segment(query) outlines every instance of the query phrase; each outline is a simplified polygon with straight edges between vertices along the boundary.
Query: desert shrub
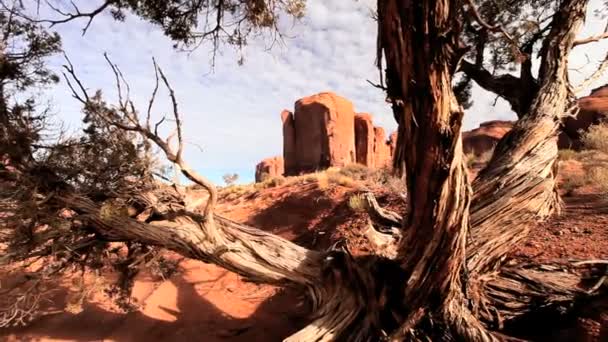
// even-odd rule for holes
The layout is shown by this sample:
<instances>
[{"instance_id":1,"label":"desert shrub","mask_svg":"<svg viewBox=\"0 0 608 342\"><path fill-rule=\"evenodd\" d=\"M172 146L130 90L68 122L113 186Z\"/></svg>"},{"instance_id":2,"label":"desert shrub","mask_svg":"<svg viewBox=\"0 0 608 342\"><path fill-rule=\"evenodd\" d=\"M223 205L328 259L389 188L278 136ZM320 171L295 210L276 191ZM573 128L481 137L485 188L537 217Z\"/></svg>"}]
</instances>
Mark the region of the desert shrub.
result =
<instances>
[{"instance_id":1,"label":"desert shrub","mask_svg":"<svg viewBox=\"0 0 608 342\"><path fill-rule=\"evenodd\" d=\"M273 177L268 177L263 181L255 184L254 186L256 190L258 190L277 187L285 184L286 182L286 178L282 176L277 176Z\"/></svg>"},{"instance_id":2,"label":"desert shrub","mask_svg":"<svg viewBox=\"0 0 608 342\"><path fill-rule=\"evenodd\" d=\"M325 177L327 180L328 184L335 184L343 186L352 187L354 187L357 183L354 179L349 176L347 176L340 171L337 172L333 171L329 171L325 173Z\"/></svg>"},{"instance_id":3,"label":"desert shrub","mask_svg":"<svg viewBox=\"0 0 608 342\"><path fill-rule=\"evenodd\" d=\"M370 177L370 176L374 172L366 166L359 164L350 164L338 170L340 174L353 180L364 180Z\"/></svg>"},{"instance_id":4,"label":"desert shrub","mask_svg":"<svg viewBox=\"0 0 608 342\"><path fill-rule=\"evenodd\" d=\"M564 161L567 160L578 159L578 152L574 150L570 149L562 149L564 150L559 150L558 155L559 159Z\"/></svg>"},{"instance_id":5,"label":"desert shrub","mask_svg":"<svg viewBox=\"0 0 608 342\"><path fill-rule=\"evenodd\" d=\"M231 185L220 190L219 197L222 199L229 200L233 200L247 194L252 190L250 185Z\"/></svg>"},{"instance_id":6,"label":"desert shrub","mask_svg":"<svg viewBox=\"0 0 608 342\"><path fill-rule=\"evenodd\" d=\"M393 171L390 167L386 166L375 170L371 173L366 181L366 185L373 187L380 187L385 189L393 193L401 193L405 191L405 184L404 180L394 175Z\"/></svg>"},{"instance_id":7,"label":"desert shrub","mask_svg":"<svg viewBox=\"0 0 608 342\"><path fill-rule=\"evenodd\" d=\"M362 194L358 194L351 196L348 201L348 204L349 208L356 212L366 211L365 210L366 207L365 200Z\"/></svg>"},{"instance_id":8,"label":"desert shrub","mask_svg":"<svg viewBox=\"0 0 608 342\"><path fill-rule=\"evenodd\" d=\"M603 152L608 153L608 123L604 122L599 124L590 126L588 130L582 134L582 141L585 147L591 149L598 150Z\"/></svg>"},{"instance_id":9,"label":"desert shrub","mask_svg":"<svg viewBox=\"0 0 608 342\"><path fill-rule=\"evenodd\" d=\"M327 172L323 172L325 173L318 173L312 174L313 179L317 182L317 184L318 188L323 190L329 188L330 183L329 178Z\"/></svg>"},{"instance_id":10,"label":"desert shrub","mask_svg":"<svg viewBox=\"0 0 608 342\"><path fill-rule=\"evenodd\" d=\"M594 186L601 190L603 194L608 194L608 166L597 166L599 167L594 167L590 169L589 174L589 182Z\"/></svg>"},{"instance_id":11,"label":"desert shrub","mask_svg":"<svg viewBox=\"0 0 608 342\"><path fill-rule=\"evenodd\" d=\"M561 185L561 187L564 191L564 195L567 196L571 196L575 190L587 184L588 182L588 178L583 175L579 174L576 174L572 175L568 176L570 177L564 179Z\"/></svg>"}]
</instances>

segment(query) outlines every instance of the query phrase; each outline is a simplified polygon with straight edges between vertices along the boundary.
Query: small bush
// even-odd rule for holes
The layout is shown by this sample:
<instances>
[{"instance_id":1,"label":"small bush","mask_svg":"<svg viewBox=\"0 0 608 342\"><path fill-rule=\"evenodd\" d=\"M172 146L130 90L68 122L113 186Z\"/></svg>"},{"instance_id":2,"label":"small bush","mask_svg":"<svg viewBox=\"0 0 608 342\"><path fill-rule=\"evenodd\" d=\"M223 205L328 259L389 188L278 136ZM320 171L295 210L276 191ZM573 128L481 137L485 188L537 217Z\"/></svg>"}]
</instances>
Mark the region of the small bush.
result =
<instances>
[{"instance_id":1,"label":"small bush","mask_svg":"<svg viewBox=\"0 0 608 342\"><path fill-rule=\"evenodd\" d=\"M314 173L315 180L319 189L324 190L329 188L331 184L334 184L334 176L330 176L329 171L325 172ZM333 172L332 175L334 174Z\"/></svg>"},{"instance_id":2,"label":"small bush","mask_svg":"<svg viewBox=\"0 0 608 342\"><path fill-rule=\"evenodd\" d=\"M356 185L356 181L354 180L350 177L345 175L341 172L340 171L336 172L333 172L329 171L325 173L325 178L327 179L327 183L330 184L337 184L342 186L353 187Z\"/></svg>"},{"instance_id":3,"label":"small bush","mask_svg":"<svg viewBox=\"0 0 608 342\"><path fill-rule=\"evenodd\" d=\"M578 152L574 150L570 149L562 149L564 150L559 150L558 155L558 157L559 159L564 161L569 160L578 159Z\"/></svg>"},{"instance_id":4,"label":"small bush","mask_svg":"<svg viewBox=\"0 0 608 342\"><path fill-rule=\"evenodd\" d=\"M272 188L280 186L286 183L286 178L282 176L277 176L275 177L267 177L264 181L257 183L254 185L255 189L259 190L268 188Z\"/></svg>"},{"instance_id":5,"label":"small bush","mask_svg":"<svg viewBox=\"0 0 608 342\"><path fill-rule=\"evenodd\" d=\"M360 212L365 211L366 207L365 200L363 196L364 195L358 194L350 197L348 201L348 205L352 210L356 212Z\"/></svg>"},{"instance_id":6,"label":"small bush","mask_svg":"<svg viewBox=\"0 0 608 342\"><path fill-rule=\"evenodd\" d=\"M574 192L577 189L581 187L586 185L588 183L588 179L583 175L577 175L579 174L575 175L572 175L564 180L561 185L561 187L564 191L564 195L567 196L571 196Z\"/></svg>"},{"instance_id":7,"label":"small bush","mask_svg":"<svg viewBox=\"0 0 608 342\"><path fill-rule=\"evenodd\" d=\"M604 122L599 124L590 126L586 133L585 131L582 136L582 141L585 147L592 149L601 151L608 154L608 123Z\"/></svg>"},{"instance_id":8,"label":"small bush","mask_svg":"<svg viewBox=\"0 0 608 342\"><path fill-rule=\"evenodd\" d=\"M605 194L608 194L608 167L604 166L594 167L590 169L589 175L589 179L590 183L599 189Z\"/></svg>"},{"instance_id":9,"label":"small bush","mask_svg":"<svg viewBox=\"0 0 608 342\"><path fill-rule=\"evenodd\" d=\"M366 166L359 164L351 164L341 168L338 172L342 175L354 180L364 180L370 177L370 174L374 172Z\"/></svg>"}]
</instances>

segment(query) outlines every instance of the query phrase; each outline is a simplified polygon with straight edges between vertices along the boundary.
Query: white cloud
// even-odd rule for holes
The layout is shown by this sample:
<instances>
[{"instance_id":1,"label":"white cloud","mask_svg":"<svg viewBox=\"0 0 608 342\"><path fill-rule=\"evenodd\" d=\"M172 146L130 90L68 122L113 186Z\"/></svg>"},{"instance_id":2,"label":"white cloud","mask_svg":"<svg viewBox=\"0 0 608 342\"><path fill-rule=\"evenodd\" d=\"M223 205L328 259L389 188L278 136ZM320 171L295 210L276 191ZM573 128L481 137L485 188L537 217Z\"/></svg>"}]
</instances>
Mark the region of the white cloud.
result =
<instances>
[{"instance_id":1,"label":"white cloud","mask_svg":"<svg viewBox=\"0 0 608 342\"><path fill-rule=\"evenodd\" d=\"M114 79L103 59L103 52L107 52L122 69L131 86L132 97L141 108L145 107L154 85L154 76L150 58L154 56L175 88L185 124L185 135L187 139L203 146L203 152L190 145L185 156L196 167L216 181L220 181L223 173L238 172L245 181L252 180L255 163L263 158L281 154L282 145L280 113L283 108L291 109L298 98L322 91L331 90L350 99L358 111L374 113L376 123L391 131L396 127L389 107L384 101L384 93L366 83L367 78L375 82L379 77L375 65L376 24L370 17L370 8L374 8L376 1L308 0L307 16L293 27L291 22L283 23L290 38L269 52L265 48L268 44L261 39L252 41L245 51L245 65L237 66L238 55L231 48L224 48L216 61L214 73L210 73L210 49L204 46L190 54L174 51L171 43L156 27L129 15L125 23L116 23L109 16L97 17L84 38L80 31L85 21L56 26L63 38L64 47L86 84L93 89L100 88L110 97L115 96ZM483 121L498 118L512 118L511 109L503 102L492 108L493 96L477 88L474 92L475 106L465 115L465 128L473 128ZM71 99L65 84L60 84L52 94L61 117L76 128L80 117L78 104ZM593 53L593 59L599 59L606 50L604 42L581 49ZM590 19L584 33L593 34L604 28L594 19ZM166 96L156 109L160 114L169 112ZM57 68L64 62L59 57L52 61ZM581 56L573 56L573 64L580 62ZM593 0L594 5L602 0Z\"/></svg>"}]
</instances>

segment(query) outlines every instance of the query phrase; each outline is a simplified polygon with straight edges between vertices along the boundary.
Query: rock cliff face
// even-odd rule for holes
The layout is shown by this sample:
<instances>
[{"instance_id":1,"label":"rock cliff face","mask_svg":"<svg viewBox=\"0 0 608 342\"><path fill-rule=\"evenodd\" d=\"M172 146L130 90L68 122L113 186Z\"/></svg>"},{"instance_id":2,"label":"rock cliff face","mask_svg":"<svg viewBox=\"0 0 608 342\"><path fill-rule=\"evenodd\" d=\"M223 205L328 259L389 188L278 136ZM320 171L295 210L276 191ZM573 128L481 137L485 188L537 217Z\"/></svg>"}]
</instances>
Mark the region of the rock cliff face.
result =
<instances>
[{"instance_id":1,"label":"rock cliff face","mask_svg":"<svg viewBox=\"0 0 608 342\"><path fill-rule=\"evenodd\" d=\"M295 125L294 121L294 117L293 113L287 110L283 110L281 114L282 123L283 127L283 148L284 170L285 174L293 174L297 172L296 145Z\"/></svg>"},{"instance_id":2,"label":"rock cliff face","mask_svg":"<svg viewBox=\"0 0 608 342\"><path fill-rule=\"evenodd\" d=\"M387 141L384 129L380 127L374 127L374 160L372 165L366 165L369 167L378 168L389 167L392 163L392 159L394 148L393 141L391 140Z\"/></svg>"},{"instance_id":3,"label":"rock cliff face","mask_svg":"<svg viewBox=\"0 0 608 342\"><path fill-rule=\"evenodd\" d=\"M294 113L284 109L281 114L283 137L283 156L282 160L275 158L265 159L256 166L256 181L260 180L259 176L264 173L273 176L285 175L290 176L322 170L332 167L342 167L356 162L369 167L378 167L390 166L396 139L386 141L384 129L373 125L372 115L367 113L355 114L353 105L350 101L331 92L325 92L306 97L296 101ZM275 167L276 163L283 163L283 168Z\"/></svg>"},{"instance_id":4,"label":"rock cliff face","mask_svg":"<svg viewBox=\"0 0 608 342\"><path fill-rule=\"evenodd\" d=\"M265 181L265 177L274 177L279 176L284 174L284 162L283 157L278 156L269 158L263 160L256 165L255 180L257 182Z\"/></svg>"},{"instance_id":5,"label":"rock cliff face","mask_svg":"<svg viewBox=\"0 0 608 342\"><path fill-rule=\"evenodd\" d=\"M374 128L371 115L366 113L355 114L355 138L356 160L357 163L365 165L373 165L375 161L374 159L375 137Z\"/></svg>"},{"instance_id":6,"label":"rock cliff face","mask_svg":"<svg viewBox=\"0 0 608 342\"><path fill-rule=\"evenodd\" d=\"M504 121L496 120L482 123L478 128L462 133L463 145L464 154L470 154L481 155L488 151L492 150L494 147L503 136L512 129L514 123L511 121Z\"/></svg>"},{"instance_id":7,"label":"rock cliff face","mask_svg":"<svg viewBox=\"0 0 608 342\"><path fill-rule=\"evenodd\" d=\"M346 99L330 92L325 92L300 99L295 104L294 120L295 138L295 173L305 173L325 169L331 166L341 167L355 162L354 113L354 108L352 103Z\"/></svg>"}]
</instances>

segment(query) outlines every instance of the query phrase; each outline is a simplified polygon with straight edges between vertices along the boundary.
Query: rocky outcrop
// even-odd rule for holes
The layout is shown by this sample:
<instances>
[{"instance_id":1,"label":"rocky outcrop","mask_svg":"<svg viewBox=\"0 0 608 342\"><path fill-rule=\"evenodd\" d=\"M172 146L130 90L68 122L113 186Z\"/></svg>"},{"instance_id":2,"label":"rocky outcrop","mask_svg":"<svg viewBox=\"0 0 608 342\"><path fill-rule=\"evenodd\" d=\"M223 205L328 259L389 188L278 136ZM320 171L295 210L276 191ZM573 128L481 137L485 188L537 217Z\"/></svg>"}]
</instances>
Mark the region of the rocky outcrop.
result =
<instances>
[{"instance_id":1,"label":"rocky outcrop","mask_svg":"<svg viewBox=\"0 0 608 342\"><path fill-rule=\"evenodd\" d=\"M283 110L281 114L281 118L283 127L283 148L284 170L285 174L293 174L297 173L297 167L298 167L296 151L296 144L295 125L293 113L287 110Z\"/></svg>"},{"instance_id":2,"label":"rocky outcrop","mask_svg":"<svg viewBox=\"0 0 608 342\"><path fill-rule=\"evenodd\" d=\"M463 145L464 154L470 154L481 155L492 150L501 138L512 129L514 123L511 121L504 121L496 120L482 123L478 128L462 133Z\"/></svg>"},{"instance_id":3,"label":"rocky outcrop","mask_svg":"<svg viewBox=\"0 0 608 342\"><path fill-rule=\"evenodd\" d=\"M312 172L334 166L344 166L355 162L354 110L353 104L346 99L330 92L325 92L303 98L296 102L294 115L296 167L297 173Z\"/></svg>"},{"instance_id":4,"label":"rocky outcrop","mask_svg":"<svg viewBox=\"0 0 608 342\"><path fill-rule=\"evenodd\" d=\"M325 169L332 166L339 167L354 163L358 163L373 168L391 167L397 143L397 132L392 133L387 142L384 129L374 126L372 115L365 113L354 114L353 105L350 101L331 92L324 92L297 100L295 104L295 111L283 110L281 117L283 128L283 157L266 158L256 166L256 181L260 181L263 176L295 175ZM582 147L580 132L588 129L592 125L608 118L608 85L593 90L590 95L579 99L580 112L576 118L565 118L558 142L559 148L572 148L577 149ZM496 120L483 123L477 128L463 133L463 149L466 154L481 155L492 150L503 136L512 129L514 122Z\"/></svg>"},{"instance_id":5,"label":"rocky outcrop","mask_svg":"<svg viewBox=\"0 0 608 342\"><path fill-rule=\"evenodd\" d=\"M355 114L355 139L356 161L357 163L370 166L374 164L374 153L375 141L374 128L371 115L366 113Z\"/></svg>"},{"instance_id":6,"label":"rocky outcrop","mask_svg":"<svg viewBox=\"0 0 608 342\"><path fill-rule=\"evenodd\" d=\"M332 167L340 167L355 163L365 165L371 168L379 168L391 165L392 157L396 144L396 134L391 135L391 139L387 142L383 128L373 126L372 114L362 113L355 114L353 105L350 101L331 92L325 92L306 97L296 101L294 113L284 109L281 114L283 137L283 159L273 158L265 159L256 166L256 181L260 181L263 174L267 174L271 176L282 175L289 176L322 170ZM282 168L278 167L277 163L282 163Z\"/></svg>"},{"instance_id":7,"label":"rocky outcrop","mask_svg":"<svg viewBox=\"0 0 608 342\"><path fill-rule=\"evenodd\" d=\"M388 142L386 138L384 129L380 127L374 127L374 160L373 164L368 166L375 168L380 168L387 167L391 165L392 158L390 142Z\"/></svg>"},{"instance_id":8,"label":"rocky outcrop","mask_svg":"<svg viewBox=\"0 0 608 342\"><path fill-rule=\"evenodd\" d=\"M373 126L372 115L365 113L355 115L355 134L356 162L371 168L381 168L390 166L396 141L387 141L384 128Z\"/></svg>"},{"instance_id":9,"label":"rocky outcrop","mask_svg":"<svg viewBox=\"0 0 608 342\"><path fill-rule=\"evenodd\" d=\"M284 161L283 157L278 156L276 157L268 158L263 160L256 165L255 180L257 182L265 181L264 180L269 177L273 177L282 176L284 173Z\"/></svg>"},{"instance_id":10,"label":"rocky outcrop","mask_svg":"<svg viewBox=\"0 0 608 342\"><path fill-rule=\"evenodd\" d=\"M563 124L562 133L559 139L559 148L567 148L578 149L582 148L581 135L581 131L586 131L592 125L597 124L604 120L608 120L608 85L595 89L587 96L580 98L578 102L580 110L576 117L569 117L564 120Z\"/></svg>"}]
</instances>

